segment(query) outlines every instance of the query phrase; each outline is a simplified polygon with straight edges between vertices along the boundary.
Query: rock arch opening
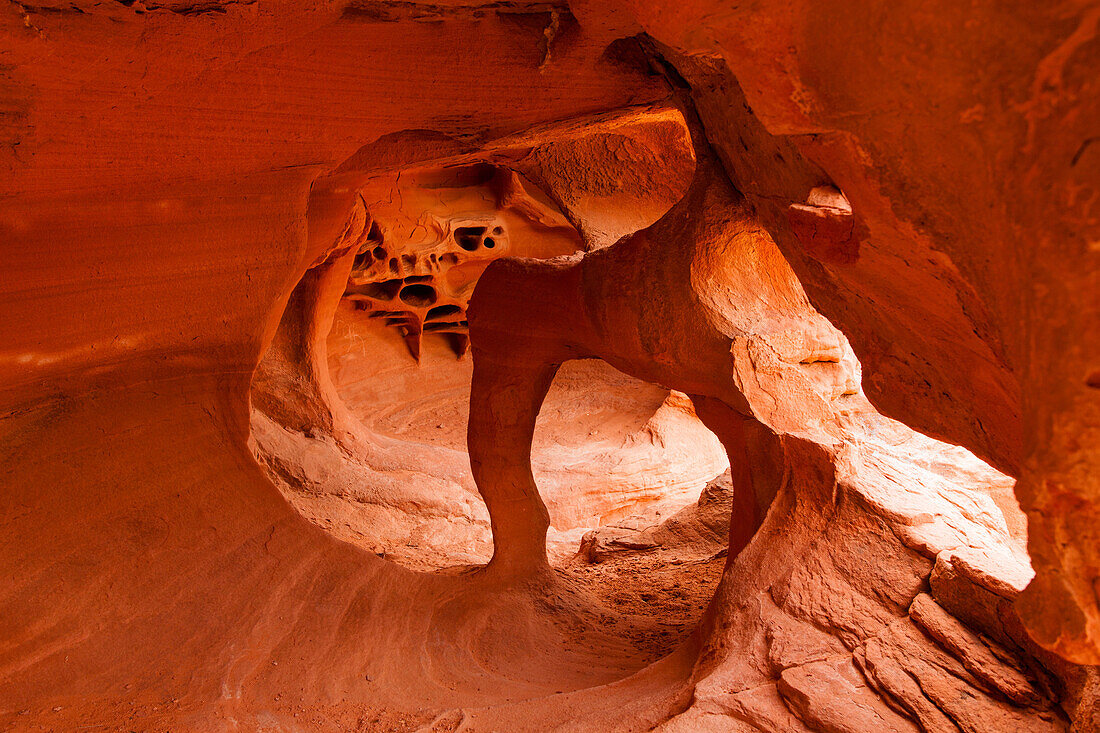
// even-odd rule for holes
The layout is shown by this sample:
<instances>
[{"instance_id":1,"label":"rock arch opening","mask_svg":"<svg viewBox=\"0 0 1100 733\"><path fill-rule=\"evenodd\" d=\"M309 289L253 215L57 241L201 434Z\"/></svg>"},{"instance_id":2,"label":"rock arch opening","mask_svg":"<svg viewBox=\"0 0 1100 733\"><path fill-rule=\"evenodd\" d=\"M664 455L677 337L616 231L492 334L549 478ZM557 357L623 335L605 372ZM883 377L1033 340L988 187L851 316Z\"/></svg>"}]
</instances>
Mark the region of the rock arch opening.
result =
<instances>
[{"instance_id":1,"label":"rock arch opening","mask_svg":"<svg viewBox=\"0 0 1100 733\"><path fill-rule=\"evenodd\" d=\"M576 229L543 194L512 171L480 163L404 172L367 183L359 193L366 237L343 258L347 282L341 293L334 277L317 349L309 368L324 372L323 378L288 374L285 322L254 380L253 449L292 504L308 518L339 537L419 570L484 562L491 556L492 538L482 500L470 474L466 446L468 403L472 374L467 309L478 278L491 261L504 257L544 260L580 252L583 243ZM705 484L723 471L727 461L719 443L696 418L687 400L618 372L599 361L577 362L560 371L536 440L536 469L553 518L549 552L559 561L573 557L585 532L611 523L654 524L696 500ZM288 422L274 390L301 392L302 381L326 382L313 411L335 415L327 422L308 424L308 414ZM309 274L297 288L318 295Z\"/></svg>"}]
</instances>

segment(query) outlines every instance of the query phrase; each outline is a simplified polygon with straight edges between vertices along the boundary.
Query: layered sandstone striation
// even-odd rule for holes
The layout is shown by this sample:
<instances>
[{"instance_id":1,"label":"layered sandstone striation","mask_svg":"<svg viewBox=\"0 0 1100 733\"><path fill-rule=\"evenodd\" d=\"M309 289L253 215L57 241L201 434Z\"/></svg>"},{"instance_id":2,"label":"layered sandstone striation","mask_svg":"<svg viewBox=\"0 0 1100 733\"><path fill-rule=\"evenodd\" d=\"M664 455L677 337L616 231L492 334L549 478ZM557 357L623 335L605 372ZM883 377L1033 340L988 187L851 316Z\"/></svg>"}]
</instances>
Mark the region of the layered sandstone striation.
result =
<instances>
[{"instance_id":1,"label":"layered sandstone striation","mask_svg":"<svg viewBox=\"0 0 1100 733\"><path fill-rule=\"evenodd\" d=\"M568 3L362 2L59 3L9 4L0 43L0 246L7 266L0 305L0 726L13 730L700 731L1092 731L1100 727L1097 501L1100 223L1096 210L1100 12L1090 3L776 5L575 0Z\"/></svg>"}]
</instances>

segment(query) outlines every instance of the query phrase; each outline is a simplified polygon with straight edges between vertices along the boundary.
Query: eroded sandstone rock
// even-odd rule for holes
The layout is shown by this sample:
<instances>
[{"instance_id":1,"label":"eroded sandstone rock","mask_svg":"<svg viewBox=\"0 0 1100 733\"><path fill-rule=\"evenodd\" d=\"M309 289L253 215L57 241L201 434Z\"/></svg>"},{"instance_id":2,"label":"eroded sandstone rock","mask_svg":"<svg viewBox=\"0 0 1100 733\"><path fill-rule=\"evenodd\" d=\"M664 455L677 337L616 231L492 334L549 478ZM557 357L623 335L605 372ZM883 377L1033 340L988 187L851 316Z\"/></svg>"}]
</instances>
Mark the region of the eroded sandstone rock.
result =
<instances>
[{"instance_id":1,"label":"eroded sandstone rock","mask_svg":"<svg viewBox=\"0 0 1100 733\"><path fill-rule=\"evenodd\" d=\"M695 707L683 719L713 725L715 707L731 694L772 684L801 722L817 730L1065 730L1069 724L1051 688L1040 689L1019 671L1040 662L1031 649L986 646L976 634L924 596L934 564L946 556L991 593L1014 598L1029 579L1026 557L992 498L955 482L967 464L944 460L946 472L925 456L939 445L878 416L852 384L853 372L842 337L830 334L780 268L752 269L752 261L766 260L770 240L753 229L704 145L696 145L696 176L684 200L653 226L598 253L543 263L530 261L488 269L472 309L475 369L470 428L471 461L493 523L495 551L489 570L509 575L540 565L547 519L531 470L515 457L530 454L530 429L554 371L567 359L598 355L625 370L692 392L700 416L722 439L734 468L729 566L717 594L695 677ZM652 534L606 531L585 536L577 557L593 563L615 552L658 550ZM743 426L769 436L770 462L755 457ZM526 291L536 307L508 309L508 291ZM978 467L967 484L999 483L990 470ZM687 222L686 205L705 223L695 229ZM1072 710L1077 727L1093 723ZM779 475L761 476L763 467L780 468ZM1071 673L1058 686L1075 685ZM753 299L730 297L751 290ZM821 467L807 474L803 463ZM814 371L825 364L826 379Z\"/></svg>"},{"instance_id":2,"label":"eroded sandstone rock","mask_svg":"<svg viewBox=\"0 0 1100 733\"><path fill-rule=\"evenodd\" d=\"M727 5L706 0L671 3L577 0L570 5L587 31L609 40L647 33L695 99L704 125L731 176L798 275L814 305L844 331L867 372L866 393L884 412L936 437L965 446L1019 480L1016 491L1031 523L1030 552L1038 573L1018 603L1030 629L1047 647L1083 663L1100 663L1100 553L1097 475L1100 415L1093 377L1100 362L1100 271L1096 264L1100 227L1094 204L1100 173L1097 145L1100 98L1096 91L1098 11L1090 2L1038 7L1023 2L974 7L942 2L876 8L860 1L831 6ZM808 200L822 186L840 190L851 207L851 219Z\"/></svg>"},{"instance_id":3,"label":"eroded sandstone rock","mask_svg":"<svg viewBox=\"0 0 1100 733\"><path fill-rule=\"evenodd\" d=\"M539 190L512 171L481 163L417 169L370 179L360 191L355 210L361 221L354 246L338 243L333 252L311 268L296 289L271 349L262 361L253 384L253 443L257 456L292 503L315 522L344 539L420 568L483 561L490 539L463 450L470 372L469 360L462 361L469 340L465 312L475 284L486 267L501 256L545 258L575 252L581 244L577 231ZM540 423L537 469L553 515L551 553L571 555L574 538L585 529L641 512L657 521L692 500L704 482L722 470L726 460L719 444L698 421L688 400L597 367L578 364L563 374ZM668 127L668 115L649 115L626 129L649 141L648 130ZM326 309L308 314L323 322L323 333L298 327L298 310L324 300ZM411 359L394 352L389 331L402 340ZM461 360L440 362L441 343ZM556 155L564 155L569 141L555 143ZM335 317L338 331L325 340ZM330 283L320 296L318 282Z\"/></svg>"},{"instance_id":4,"label":"eroded sandstone rock","mask_svg":"<svg viewBox=\"0 0 1100 733\"><path fill-rule=\"evenodd\" d=\"M0 70L0 223L7 276L0 287L0 577L0 725L17 729L274 729L715 730L1095 730L1098 726L1096 669L1097 653L1097 278L1097 10L1090 4L738 4L580 0L564 4L396 3L44 3L6 6ZM470 443L500 557L489 570L418 575L384 560L388 548L342 543L295 512L256 464L248 440L266 440L273 474L315 488L335 475L351 502L382 508L371 521L417 543L436 533L479 531L470 561L489 544L481 504L408 466L464 460L363 430L346 412L321 347L356 262L374 321L422 357L439 345L426 331L462 336L458 311L431 315L431 292L461 310L471 279L442 285L443 269L393 258L368 185L406 171L473 166L515 171L541 187L582 240L571 259L492 264L470 307L476 368ZM531 459L538 411L563 360L596 356L647 381L683 389L733 459L729 564L697 630L657 661L635 643L649 628L611 610L545 562L549 510ZM867 394L886 412L1016 474L1036 576L1032 579L1006 477L867 408L849 341L865 367ZM682 514L617 552L656 553L713 533ZM496 219L473 219L432 240L483 249ZM702 122L692 138L675 111L658 104L673 87L691 95ZM347 506L332 502L309 518L338 525ZM396 512L427 517L417 536Z\"/></svg>"}]
</instances>

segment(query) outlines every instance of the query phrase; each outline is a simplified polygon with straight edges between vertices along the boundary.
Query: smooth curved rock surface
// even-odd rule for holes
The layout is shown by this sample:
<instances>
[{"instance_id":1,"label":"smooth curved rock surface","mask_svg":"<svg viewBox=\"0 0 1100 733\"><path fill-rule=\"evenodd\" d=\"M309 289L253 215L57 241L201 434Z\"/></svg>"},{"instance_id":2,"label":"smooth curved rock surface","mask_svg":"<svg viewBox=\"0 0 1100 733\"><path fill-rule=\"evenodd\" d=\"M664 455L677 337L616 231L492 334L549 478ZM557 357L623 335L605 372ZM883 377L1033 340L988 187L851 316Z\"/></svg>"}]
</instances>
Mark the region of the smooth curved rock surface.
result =
<instances>
[{"instance_id":1,"label":"smooth curved rock surface","mask_svg":"<svg viewBox=\"0 0 1100 733\"><path fill-rule=\"evenodd\" d=\"M677 3L577 1L570 5L588 32L609 39L647 32L690 88L707 130L735 184L747 196L819 309L847 334L867 373L867 394L885 413L944 440L962 444L1019 479L1018 496L1031 521L1031 551L1038 575L1020 603L1030 629L1047 647L1083 662L1100 663L1100 614L1097 521L1098 401L1095 393L1100 352L1097 250L1100 228L1095 203L1100 162L1093 140L1100 134L1096 71L1100 66L1100 12L1092 2L963 6L948 2L894 4L887 9L859 0L826 7L804 2L778 8L761 4L726 6L706 0ZM823 185L840 189L852 207L852 222L820 239L832 225L814 225L810 196Z\"/></svg>"},{"instance_id":2,"label":"smooth curved rock surface","mask_svg":"<svg viewBox=\"0 0 1100 733\"><path fill-rule=\"evenodd\" d=\"M1097 499L1100 231L1096 208L1100 13L1092 2L757 4L572 0L568 3L391 2L43 2L7 4L0 18L0 247L6 266L0 296L0 720L5 729L539 731L1091 731L1100 727ZM407 175L411 219L457 204L432 171L492 189L487 204L546 248L493 264L429 268L418 254L387 275L398 228L384 229L389 195ZM606 489L619 469L635 489L663 455L645 435L669 435L665 487L698 459L692 409L731 457L730 475L673 516L620 516L666 492L644 485L625 505ZM453 419L436 438L404 391L370 392L413 373L417 354L432 386L471 379L469 425L461 398L441 398ZM613 451L571 432L597 379L613 387L616 409L591 416ZM456 221L422 241L429 261L440 241L485 250L494 227ZM431 307L469 303L470 353L461 360L461 320L426 336ZM420 573L387 559L396 546L448 556L454 567ZM377 365L349 360L350 342L369 332ZM478 499L456 440L465 427ZM401 280L392 298L371 295L388 280Z\"/></svg>"},{"instance_id":3,"label":"smooth curved rock surface","mask_svg":"<svg viewBox=\"0 0 1100 733\"><path fill-rule=\"evenodd\" d=\"M509 257L550 258L578 251L582 237L543 192L509 169L476 164L414 170L372 179L362 188L335 249L309 269L294 291L274 338L252 382L254 452L292 503L309 518L342 538L419 568L485 561L491 536L465 456L465 427L472 371L466 311L476 282L492 261ZM729 465L720 444L700 422L687 398L622 375L600 362L575 363L562 373L539 419L536 471L552 512L551 554L568 555L582 532L625 517L658 521L696 498L703 485ZM635 122L647 143L663 140L672 119L666 114ZM634 189L630 197L652 207L667 199L666 192ZM568 139L550 146L557 157L579 146ZM607 134L594 134L588 145L606 142Z\"/></svg>"}]
</instances>

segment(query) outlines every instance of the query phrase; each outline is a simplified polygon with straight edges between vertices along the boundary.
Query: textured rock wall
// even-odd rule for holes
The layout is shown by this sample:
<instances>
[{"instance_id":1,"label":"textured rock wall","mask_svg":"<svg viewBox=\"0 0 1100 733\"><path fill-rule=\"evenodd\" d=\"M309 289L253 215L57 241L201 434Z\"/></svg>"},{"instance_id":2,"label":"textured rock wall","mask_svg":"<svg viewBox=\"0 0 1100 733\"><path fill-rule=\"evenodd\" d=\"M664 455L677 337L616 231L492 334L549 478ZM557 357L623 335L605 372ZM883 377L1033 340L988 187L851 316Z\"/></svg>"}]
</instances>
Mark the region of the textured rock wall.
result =
<instances>
[{"instance_id":1,"label":"textured rock wall","mask_svg":"<svg viewBox=\"0 0 1100 733\"><path fill-rule=\"evenodd\" d=\"M369 705L371 679L420 670L381 689L436 690L452 699L475 699L450 689L477 664L457 663L454 676L415 660L427 642L433 609L458 581L429 581L417 640L404 652L378 628L407 629L417 578L331 540L291 510L256 465L247 448L249 379L296 283L344 230L355 196L311 184L371 141L408 129L434 130L433 143L451 152L546 122L652 99L659 92L648 75L599 59L604 47L572 42L543 66L549 9L476 15L460 9L443 25L407 6L377 14L336 5L214 3L210 5L45 4L4 6L3 15L2 248L7 276L0 288L0 380L3 543L0 598L3 724L68 729L87 724L201 731L235 719L253 729L322 706L349 728ZM579 685L635 669L629 650L612 640L569 668ZM511 638L535 651L557 634L543 613L529 634L510 631ZM542 684L500 685L475 682L495 696L528 696ZM425 153L413 142L389 148L401 164ZM396 707L408 711L429 703L422 697Z\"/></svg>"},{"instance_id":2,"label":"textured rock wall","mask_svg":"<svg viewBox=\"0 0 1100 733\"><path fill-rule=\"evenodd\" d=\"M1031 522L1031 551L1038 577L1020 601L1030 629L1048 646L1082 661L1099 662L1097 479L1099 413L1095 373L1100 363L1097 183L1100 96L1097 92L1099 10L1093 2L959 4L915 2L885 6L860 0L825 6L804 1L778 7L760 3L731 6L701 0L678 3L576 1L570 5L587 31L610 39L648 32L692 89L707 130L736 185L747 195L819 309L845 331L865 367L867 393L883 411L935 436L969 447L1020 479L1017 492ZM821 242L806 236L805 209L814 187L837 186L852 204L854 222Z\"/></svg>"},{"instance_id":3,"label":"textured rock wall","mask_svg":"<svg viewBox=\"0 0 1100 733\"><path fill-rule=\"evenodd\" d=\"M477 280L490 262L501 257L549 258L576 252L582 243L577 231L544 194L512 170L476 164L406 171L373 179L361 188L347 226L332 252L310 269L295 288L274 339L253 379L253 445L258 458L294 505L317 524L372 551L422 568L486 561L491 540L464 451L471 372L465 311ZM549 547L554 556L570 555L584 530L622 519L655 522L689 502L728 463L719 443L696 418L689 402L661 388L628 378L597 362L576 363L563 373L541 415L535 460L542 490L554 518ZM650 149L671 123L665 114L635 125L629 150ZM566 140L540 146L527 157L537 160L548 146L559 159L578 146L583 151L608 135L594 134L582 143ZM685 152L682 144L633 168L635 176L650 175ZM642 205L631 211L651 211L668 197L664 191L631 190L628 198ZM611 176L620 165L600 169ZM335 316L336 332L327 338Z\"/></svg>"},{"instance_id":4,"label":"textured rock wall","mask_svg":"<svg viewBox=\"0 0 1100 733\"><path fill-rule=\"evenodd\" d=\"M1095 671L1058 660L1026 638L1077 661L1097 661L1097 299L1097 8L1091 3L777 5L576 1L571 4L363 3L46 3L5 5L0 66L0 245L7 275L0 287L0 578L0 725L65 730L87 725L141 730L459 728L475 719L497 729L676 730L1028 729L1095 728ZM567 262L495 264L488 272L547 288L515 309L485 308L485 327L524 328L532 350L485 349L475 377L473 451L507 561L484 573L418 575L333 538L292 510L248 449L250 379L266 350L303 375L301 408L280 402L300 426L341 433L318 353L349 249L373 236L359 192L369 180L413 168L475 162L512 167L547 192L594 252ZM535 413L559 361L595 354L652 382L682 384L734 457L732 558L701 628L667 657L651 664L619 620L543 561L546 514L528 463ZM842 329L864 364L869 395L887 413L1018 474L1036 577L1018 598L1028 573L990 499L972 486L946 487L935 475L978 480L906 430L878 448L883 426L833 405L863 400L848 390L845 341L809 308L810 301ZM667 219L692 167L681 155L657 181L621 171L687 139L676 114L645 106L669 94L632 35L649 32L672 86L687 84L722 165ZM736 274L760 275L774 297L754 311L759 290ZM431 497L432 486L395 481L389 489ZM512 302L486 287L485 302Z\"/></svg>"},{"instance_id":5,"label":"textured rock wall","mask_svg":"<svg viewBox=\"0 0 1100 733\"><path fill-rule=\"evenodd\" d=\"M704 646L694 668L692 705L661 728L668 730L728 730L733 718L749 730L1059 730L1095 727L1096 671L1066 664L1036 647L1023 631L1012 604L1032 576L1027 559L991 495L1005 478L977 461L880 417L862 397L846 341L813 311L794 277L704 144L697 144L695 175L685 197L655 224L605 249L567 260L500 262L488 269L470 307L475 369L470 415L469 452L494 528L495 553L486 573L507 576L535 572L544 561L547 514L529 464L532 423L545 397L550 376L567 360L597 355L627 372L689 391L701 418L722 440L733 467L729 563L700 634ZM658 544L644 534L636 539L614 536L609 543L641 550ZM581 555L598 559L601 545L599 532L584 542ZM516 305L506 294L523 290L531 306ZM968 487L990 486L986 497Z\"/></svg>"}]
</instances>

